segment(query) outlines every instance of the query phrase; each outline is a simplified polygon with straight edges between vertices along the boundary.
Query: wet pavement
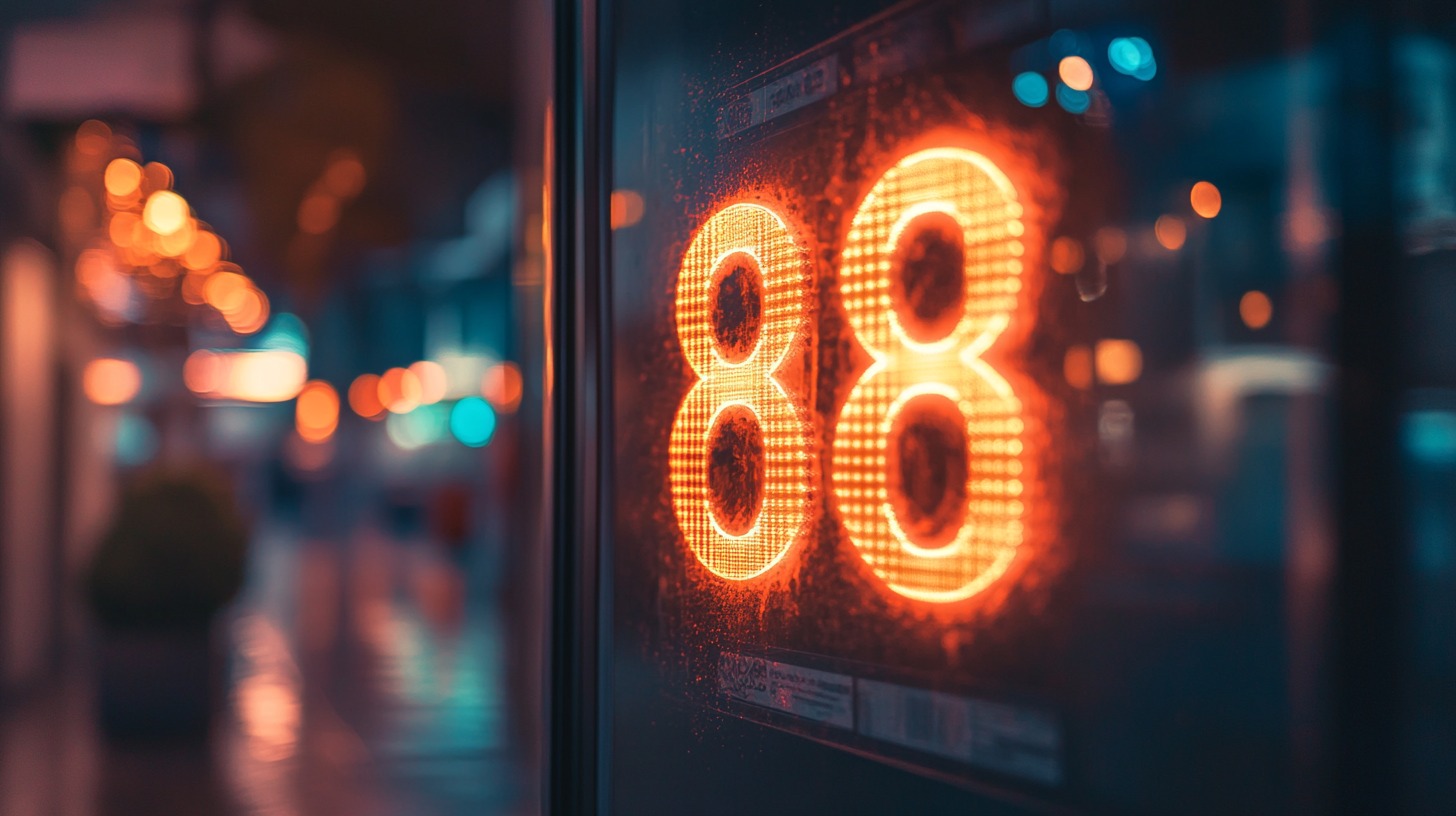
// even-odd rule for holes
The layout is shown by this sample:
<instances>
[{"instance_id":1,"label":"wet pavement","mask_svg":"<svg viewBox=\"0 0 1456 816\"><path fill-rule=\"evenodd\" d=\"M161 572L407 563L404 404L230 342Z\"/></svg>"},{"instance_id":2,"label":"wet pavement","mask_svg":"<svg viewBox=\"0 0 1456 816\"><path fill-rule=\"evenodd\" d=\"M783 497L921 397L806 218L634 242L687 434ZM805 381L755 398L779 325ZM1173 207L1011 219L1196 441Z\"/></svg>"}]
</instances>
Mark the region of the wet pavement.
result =
<instances>
[{"instance_id":1,"label":"wet pavement","mask_svg":"<svg viewBox=\"0 0 1456 816\"><path fill-rule=\"evenodd\" d=\"M505 636L492 594L490 560L477 552L461 558L425 540L404 540L366 529L346 541L304 539L274 528L254 543L247 589L219 630L228 652L226 701L207 743L109 743L100 737L94 718L94 691L84 652L61 682L8 709L0 723L0 814L121 815L141 814L347 814L359 816L516 813L529 808L525 769L512 745L504 666Z\"/></svg>"}]
</instances>

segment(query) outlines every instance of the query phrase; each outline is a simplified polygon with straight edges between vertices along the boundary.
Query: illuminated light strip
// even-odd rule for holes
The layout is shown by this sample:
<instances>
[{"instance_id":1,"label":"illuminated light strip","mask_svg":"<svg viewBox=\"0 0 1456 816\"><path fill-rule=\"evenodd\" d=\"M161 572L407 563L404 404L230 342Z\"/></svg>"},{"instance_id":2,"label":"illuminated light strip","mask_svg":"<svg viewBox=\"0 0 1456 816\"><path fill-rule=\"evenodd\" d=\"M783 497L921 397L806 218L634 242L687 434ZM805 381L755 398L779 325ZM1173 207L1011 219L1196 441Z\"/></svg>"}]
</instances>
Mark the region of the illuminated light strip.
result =
<instances>
[{"instance_id":1,"label":"illuminated light strip","mask_svg":"<svg viewBox=\"0 0 1456 816\"><path fill-rule=\"evenodd\" d=\"M669 477L674 510L688 547L708 570L725 579L740 581L759 576L780 562L808 525L813 494L813 433L802 406L773 375L799 346L806 322L811 280L809 257L777 214L762 205L737 203L718 211L701 227L685 254L677 283L676 326L684 355L700 379L687 393L677 413L669 441ZM763 441L763 493L757 516L746 534L727 534L717 516L707 481L714 420L726 407L744 406L757 418ZM757 264L761 283L762 305L757 343L741 362L728 362L719 348L713 329L714 281L723 263L740 254Z\"/></svg>"},{"instance_id":2,"label":"illuminated light strip","mask_svg":"<svg viewBox=\"0 0 1456 816\"><path fill-rule=\"evenodd\" d=\"M874 361L847 397L835 432L833 490L848 535L872 571L896 593L917 600L942 603L972 598L1005 574L1015 558L1025 532L1024 480L1028 457L1023 438L1022 405L1009 381L979 357L1010 324L1023 274L1023 210L1010 179L984 155L957 148L936 148L913 154L890 168L867 194L851 222L840 272L844 307L857 338ZM965 519L951 542L940 548L923 547L904 529L891 500L890 447L896 415L920 395L938 395L953 401L965 422L967 450ZM930 343L909 337L892 300L895 251L906 229L919 217L933 212L950 216L962 229L964 308L953 330Z\"/></svg>"},{"instance_id":3,"label":"illuminated light strip","mask_svg":"<svg viewBox=\"0 0 1456 816\"><path fill-rule=\"evenodd\" d=\"M307 380L307 360L296 352L280 350L248 350L214 351L204 349L191 353L184 366L184 379L188 388L200 397L248 402L280 402L292 399L302 390Z\"/></svg>"}]
</instances>

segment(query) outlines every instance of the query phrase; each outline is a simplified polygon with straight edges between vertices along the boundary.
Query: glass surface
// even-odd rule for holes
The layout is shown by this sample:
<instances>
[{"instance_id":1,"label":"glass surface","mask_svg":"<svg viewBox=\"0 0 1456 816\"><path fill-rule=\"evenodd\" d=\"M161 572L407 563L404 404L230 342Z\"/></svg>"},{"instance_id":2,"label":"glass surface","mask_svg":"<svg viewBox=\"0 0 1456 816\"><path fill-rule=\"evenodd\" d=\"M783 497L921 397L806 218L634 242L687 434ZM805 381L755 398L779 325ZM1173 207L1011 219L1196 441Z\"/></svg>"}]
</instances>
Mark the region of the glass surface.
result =
<instances>
[{"instance_id":1,"label":"glass surface","mask_svg":"<svg viewBox=\"0 0 1456 816\"><path fill-rule=\"evenodd\" d=\"M926 810L1036 802L1115 810L1272 811L1323 803L1331 728L1328 631L1335 552L1334 337L1342 301L1336 281L1340 118L1346 112L1337 50L1302 3L1153 4L1001 3L839 4L819 11L762 2L712 6L628 0L614 6L613 42L611 305L614 405L610 546L612 799L623 812L662 807L733 811L757 805L884 810L909 800ZM1441 391L1407 414L1422 572L1433 582L1450 576L1450 392ZM1430 128L1445 128L1452 78L1450 45L1428 36L1400 49L1442 94L1418 96ZM1418 134L1424 160L1444 173L1422 202L1450 201L1449 133ZM1451 637L1448 623L1425 633L1430 660Z\"/></svg>"}]
</instances>

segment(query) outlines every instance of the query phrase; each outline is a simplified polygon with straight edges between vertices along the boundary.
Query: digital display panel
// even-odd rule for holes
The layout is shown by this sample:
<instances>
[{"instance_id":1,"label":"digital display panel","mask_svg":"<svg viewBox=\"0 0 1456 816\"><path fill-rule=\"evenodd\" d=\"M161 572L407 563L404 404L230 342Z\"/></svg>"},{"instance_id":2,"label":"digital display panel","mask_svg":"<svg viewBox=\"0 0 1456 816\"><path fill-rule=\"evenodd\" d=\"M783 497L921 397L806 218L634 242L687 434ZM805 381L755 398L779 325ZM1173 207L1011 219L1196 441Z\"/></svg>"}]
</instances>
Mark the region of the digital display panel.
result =
<instances>
[{"instance_id":1,"label":"digital display panel","mask_svg":"<svg viewBox=\"0 0 1456 816\"><path fill-rule=\"evenodd\" d=\"M826 435L833 444L818 448L802 403L776 377L809 326L810 256L778 214L762 204L732 203L711 216L688 246L677 284L677 329L685 356L702 379L688 392L675 423L670 447L673 505L686 543L707 570L729 581L763 576L801 540L814 507L816 472L829 470L830 497L855 548L877 577L898 595L931 604L970 599L1008 572L1027 538L1027 501L1035 494L1036 452L1025 445L1027 420L1017 389L984 358L1023 310L1025 286L1027 257L1024 212L1011 179L984 155L962 148L936 147L900 159L873 184L850 221L838 275L841 302L859 348L869 358Z\"/></svg>"},{"instance_id":2,"label":"digital display panel","mask_svg":"<svg viewBox=\"0 0 1456 816\"><path fill-rule=\"evenodd\" d=\"M1238 226L1259 195L1204 181L1173 139L1156 151L1158 97L1173 41L1146 22L1052 23L1038 3L848 4L825 13L711 10L635 0L618 9L612 124L614 212L610 259L612 392L608 630L613 796L620 807L703 798L748 806L744 774L763 774L766 791L821 790L805 807L845 801L883 809L913 789L921 802L966 803L943 791L977 790L1010 801L1114 807L1191 789L1227 808L1289 796L1277 773L1230 785L1238 769L1289 767L1288 708L1254 722L1249 711L1286 697L1289 629L1264 613L1284 602L1280 557L1242 555L1243 529L1256 530L1284 487L1250 498L1226 488L1228 462L1304 455L1258 448L1239 422L1195 403L1210 393L1249 422L1288 422L1288 404L1246 403L1244 376L1264 377L1274 357L1240 358L1234 330L1207 328L1207 310L1237 314L1253 283L1210 292L1206 269L1238 252L1281 257L1277 239ZM1219 742L1241 732L1238 768L1191 761L1184 735ZM1282 356L1280 371L1308 371L1296 355ZM1274 163L1257 145L1238 161ZM1149 653L1183 656L1152 665Z\"/></svg>"},{"instance_id":3,"label":"digital display panel","mask_svg":"<svg viewBox=\"0 0 1456 816\"><path fill-rule=\"evenodd\" d=\"M615 570L618 602L669 698L748 718L950 775L986 773L1053 789L1061 782L1063 728L1050 701L1063 676L1058 649L1019 650L1020 639L1061 640L1053 590L1067 556L1060 528L1091 516L1067 497L1066 468L1085 454L1086 441L1068 430L1068 413L1086 406L1061 376L1076 283L1050 270L1049 236L1060 219L1068 157L1056 128L997 88L972 112L964 103L986 76L921 71L911 50L888 62L878 48L912 49L934 31L936 17L917 17L801 55L772 72L714 93L676 124L692 158L634 179L619 170L619 185L644 201L641 221L614 230L617 421ZM939 31L924 59L955 46Z\"/></svg>"}]
</instances>

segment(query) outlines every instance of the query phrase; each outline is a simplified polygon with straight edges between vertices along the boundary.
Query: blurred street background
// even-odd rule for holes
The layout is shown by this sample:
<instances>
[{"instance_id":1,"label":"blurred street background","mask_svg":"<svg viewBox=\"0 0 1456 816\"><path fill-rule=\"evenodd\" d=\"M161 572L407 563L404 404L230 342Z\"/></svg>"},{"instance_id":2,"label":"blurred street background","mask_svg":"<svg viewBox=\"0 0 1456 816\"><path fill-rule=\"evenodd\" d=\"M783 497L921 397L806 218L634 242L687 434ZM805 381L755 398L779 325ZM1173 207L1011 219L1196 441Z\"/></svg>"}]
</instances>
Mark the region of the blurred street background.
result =
<instances>
[{"instance_id":1,"label":"blurred street background","mask_svg":"<svg viewBox=\"0 0 1456 816\"><path fill-rule=\"evenodd\" d=\"M0 565L0 814L440 814L532 811L539 705L538 462L523 454L540 431L539 352L521 340L541 314L541 129L550 65L515 43L541 41L545 6L460 0L356 3L334 0L10 0L0 5Z\"/></svg>"}]
</instances>

